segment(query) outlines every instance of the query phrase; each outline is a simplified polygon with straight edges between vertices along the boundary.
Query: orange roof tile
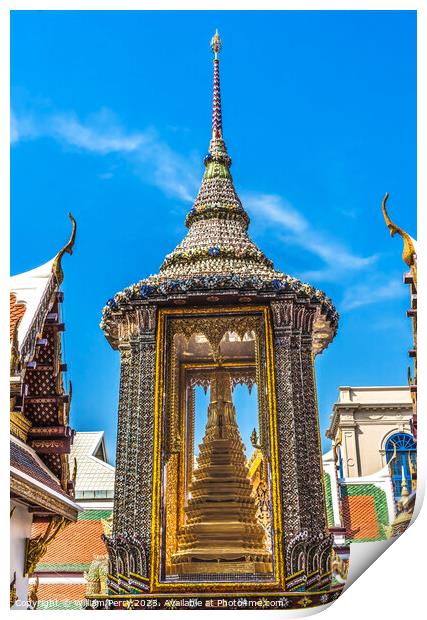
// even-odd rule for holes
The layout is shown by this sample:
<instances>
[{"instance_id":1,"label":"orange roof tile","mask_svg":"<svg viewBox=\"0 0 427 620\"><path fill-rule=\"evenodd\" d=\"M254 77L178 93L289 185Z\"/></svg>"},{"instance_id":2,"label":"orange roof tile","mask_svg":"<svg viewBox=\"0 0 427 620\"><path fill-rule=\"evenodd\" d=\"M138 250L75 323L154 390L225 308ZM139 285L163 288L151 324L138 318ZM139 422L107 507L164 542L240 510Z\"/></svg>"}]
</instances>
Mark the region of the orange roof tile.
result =
<instances>
[{"instance_id":1,"label":"orange roof tile","mask_svg":"<svg viewBox=\"0 0 427 620\"><path fill-rule=\"evenodd\" d=\"M15 326L17 326L24 315L26 308L25 304L20 303L20 304L16 303L16 295L10 292L10 341L12 341Z\"/></svg>"},{"instance_id":2,"label":"orange roof tile","mask_svg":"<svg viewBox=\"0 0 427 620\"><path fill-rule=\"evenodd\" d=\"M61 583L62 584L40 583L38 589L37 594L39 601L61 601L72 600L78 601L84 599L86 590L86 584L81 584L71 583L67 584Z\"/></svg>"},{"instance_id":3,"label":"orange roof tile","mask_svg":"<svg viewBox=\"0 0 427 620\"><path fill-rule=\"evenodd\" d=\"M363 495L355 495L343 498L343 514L345 526L350 533L353 540L364 539L378 539L380 534L377 515L373 496Z\"/></svg>"},{"instance_id":4,"label":"orange roof tile","mask_svg":"<svg viewBox=\"0 0 427 620\"><path fill-rule=\"evenodd\" d=\"M101 538L103 531L101 520L81 520L67 526L50 544L45 555L41 559L39 563L43 565L90 564L96 555L104 555L108 552ZM46 529L46 524L37 522L33 524L32 532L32 536L36 536L41 533Z\"/></svg>"}]
</instances>

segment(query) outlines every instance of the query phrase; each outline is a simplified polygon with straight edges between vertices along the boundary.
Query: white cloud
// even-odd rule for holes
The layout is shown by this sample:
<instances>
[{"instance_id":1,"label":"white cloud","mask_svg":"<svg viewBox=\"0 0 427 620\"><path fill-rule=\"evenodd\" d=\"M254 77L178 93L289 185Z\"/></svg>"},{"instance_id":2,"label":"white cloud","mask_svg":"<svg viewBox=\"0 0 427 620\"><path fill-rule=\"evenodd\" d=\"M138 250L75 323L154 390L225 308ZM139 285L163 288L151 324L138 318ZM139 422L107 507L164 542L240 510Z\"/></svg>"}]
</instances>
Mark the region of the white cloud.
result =
<instances>
[{"instance_id":1,"label":"white cloud","mask_svg":"<svg viewBox=\"0 0 427 620\"><path fill-rule=\"evenodd\" d=\"M324 264L320 269L308 271L301 275L306 279L314 279L326 281L335 280L342 272L356 271L369 267L379 258L375 255L366 257L360 256L354 253L341 242L324 233L313 228L309 221L288 202L278 195L270 194L249 193L245 197L244 203L248 210L267 225L272 226L280 225L288 234L279 233L280 237L285 241L303 248L321 259Z\"/></svg>"},{"instance_id":2,"label":"white cloud","mask_svg":"<svg viewBox=\"0 0 427 620\"><path fill-rule=\"evenodd\" d=\"M117 154L127 158L131 162L134 173L148 183L157 187L167 195L189 202L193 200L198 187L197 168L190 157L184 157L176 152L151 129L141 132L129 132L122 128L110 110L103 109L83 122L73 113L55 113L18 116L11 111L11 142L16 143L21 140L48 137L60 143L88 152L102 155Z\"/></svg>"},{"instance_id":3,"label":"white cloud","mask_svg":"<svg viewBox=\"0 0 427 620\"><path fill-rule=\"evenodd\" d=\"M93 125L81 123L74 115L68 114L59 114L49 118L49 123L44 129L45 134L76 147L93 152L101 154L118 153L128 153L144 147L147 141L146 135L140 133L126 134L119 126L112 123L108 123L107 119L100 117L96 119Z\"/></svg>"},{"instance_id":4,"label":"white cloud","mask_svg":"<svg viewBox=\"0 0 427 620\"><path fill-rule=\"evenodd\" d=\"M22 140L36 137L37 133L35 129L33 119L31 115L26 115L22 117L17 117L13 110L11 110L10 115L10 140L12 145Z\"/></svg>"},{"instance_id":5,"label":"white cloud","mask_svg":"<svg viewBox=\"0 0 427 620\"><path fill-rule=\"evenodd\" d=\"M10 140L11 144L13 144L19 140L19 134L17 122L16 118L13 112L14 111L11 111L10 116Z\"/></svg>"},{"instance_id":6,"label":"white cloud","mask_svg":"<svg viewBox=\"0 0 427 620\"><path fill-rule=\"evenodd\" d=\"M304 217L286 201L279 196L274 194L249 193L244 195L244 203L248 210L253 212L257 215L265 218L274 224L280 224L290 231L297 233L301 233L308 229L308 224Z\"/></svg>"},{"instance_id":7,"label":"white cloud","mask_svg":"<svg viewBox=\"0 0 427 620\"><path fill-rule=\"evenodd\" d=\"M399 299L408 293L401 281L397 277L377 286L373 282L366 284L362 284L351 287L345 291L340 307L345 311L351 310L383 301Z\"/></svg>"}]
</instances>

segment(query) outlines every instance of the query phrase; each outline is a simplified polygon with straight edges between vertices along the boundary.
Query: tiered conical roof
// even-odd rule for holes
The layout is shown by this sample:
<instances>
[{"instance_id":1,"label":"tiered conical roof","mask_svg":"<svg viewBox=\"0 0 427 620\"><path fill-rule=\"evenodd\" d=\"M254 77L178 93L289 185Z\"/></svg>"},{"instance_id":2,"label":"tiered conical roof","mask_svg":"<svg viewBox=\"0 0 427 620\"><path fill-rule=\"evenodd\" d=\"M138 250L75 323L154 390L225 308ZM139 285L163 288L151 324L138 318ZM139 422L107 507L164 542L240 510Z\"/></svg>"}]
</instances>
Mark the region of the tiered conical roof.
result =
<instances>
[{"instance_id":1,"label":"tiered conical roof","mask_svg":"<svg viewBox=\"0 0 427 620\"><path fill-rule=\"evenodd\" d=\"M283 293L292 293L315 303L320 307L315 326L316 352L323 350L336 334L338 315L330 299L321 291L295 278L275 269L273 264L248 236L249 218L236 192L230 171L231 163L223 136L218 53L222 45L217 31L211 42L211 48L214 54L212 133L208 153L204 160L205 170L197 197L186 218L187 234L180 244L165 258L158 273L129 286L109 299L104 309L101 325L111 343L116 347L118 334L114 313L129 310L134 302L163 300L175 295L195 297L200 301L216 292L226 295L270 295L274 297Z\"/></svg>"},{"instance_id":2,"label":"tiered conical roof","mask_svg":"<svg viewBox=\"0 0 427 620\"><path fill-rule=\"evenodd\" d=\"M266 535L263 527L257 520L256 513L257 509L249 478L243 443L238 428L235 409L232 403L230 374L220 368L213 376L211 388L211 400L208 410L208 420L198 459L198 466L194 471L190 489L191 496L185 509L186 521L178 536L178 550L172 558L172 570L181 575L208 574L212 573L226 575L235 573L248 575L256 573L270 574L272 570L271 555L266 546Z\"/></svg>"},{"instance_id":3,"label":"tiered conical roof","mask_svg":"<svg viewBox=\"0 0 427 620\"><path fill-rule=\"evenodd\" d=\"M166 256L158 275L150 278L150 283L156 284L167 279L179 279L200 276L237 274L243 276L258 276L271 279L284 276L281 272L276 272L272 263L261 251L250 238L247 233L249 218L236 192L230 171L231 161L223 138L219 67L218 54L222 45L217 31L210 44L214 55L213 102L212 119L212 135L207 156L204 161L205 169L200 189L193 205L186 218L186 225L189 229L186 236L173 252Z\"/></svg>"}]
</instances>

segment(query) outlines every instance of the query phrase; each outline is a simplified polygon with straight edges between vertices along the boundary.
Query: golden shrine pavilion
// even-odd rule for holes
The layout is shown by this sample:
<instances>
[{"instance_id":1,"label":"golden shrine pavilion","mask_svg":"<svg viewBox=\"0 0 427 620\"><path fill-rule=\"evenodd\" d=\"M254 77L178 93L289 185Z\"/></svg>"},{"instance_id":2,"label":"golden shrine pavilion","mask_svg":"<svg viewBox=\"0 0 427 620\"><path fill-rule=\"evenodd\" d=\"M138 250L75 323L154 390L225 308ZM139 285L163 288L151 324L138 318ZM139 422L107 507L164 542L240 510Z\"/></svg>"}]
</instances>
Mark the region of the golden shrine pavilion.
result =
<instances>
[{"instance_id":1,"label":"golden shrine pavilion","mask_svg":"<svg viewBox=\"0 0 427 620\"><path fill-rule=\"evenodd\" d=\"M324 293L276 269L248 235L249 218L236 192L230 171L231 163L223 135L218 57L222 44L217 32L210 43L214 55L212 133L200 190L186 218L187 236L165 259L158 272L116 294L104 308L101 326L112 348L119 351L121 361L115 491L112 533L104 538L109 552L109 596L134 600L145 597L219 592L229 597L243 593L281 594L310 592L310 603L330 586L332 538L327 529L313 358L324 350L336 335L339 314ZM258 492L254 492L232 396L237 385L257 386L256 421L253 444L262 463ZM205 433L197 456L195 448L196 387L210 389L210 403L204 414Z\"/></svg>"}]
</instances>

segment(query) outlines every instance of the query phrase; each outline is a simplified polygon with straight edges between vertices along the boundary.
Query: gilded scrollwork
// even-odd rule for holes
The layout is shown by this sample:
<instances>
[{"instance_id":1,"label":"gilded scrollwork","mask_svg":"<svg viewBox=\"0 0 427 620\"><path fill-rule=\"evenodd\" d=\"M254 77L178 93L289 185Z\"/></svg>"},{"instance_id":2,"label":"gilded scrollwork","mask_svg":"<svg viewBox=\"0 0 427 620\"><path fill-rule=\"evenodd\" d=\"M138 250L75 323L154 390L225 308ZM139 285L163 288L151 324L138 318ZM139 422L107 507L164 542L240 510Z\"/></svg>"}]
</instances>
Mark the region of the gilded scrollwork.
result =
<instances>
[{"instance_id":1,"label":"gilded scrollwork","mask_svg":"<svg viewBox=\"0 0 427 620\"><path fill-rule=\"evenodd\" d=\"M30 539L27 539L26 548L24 570L24 575L32 575L38 563L46 552L49 545L67 525L69 525L70 521L64 517L54 516L50 521L44 533Z\"/></svg>"},{"instance_id":2,"label":"gilded scrollwork","mask_svg":"<svg viewBox=\"0 0 427 620\"><path fill-rule=\"evenodd\" d=\"M255 315L230 316L226 316L198 317L178 318L173 320L173 334L182 334L188 342L194 334L199 334L204 335L211 347L214 360L217 361L220 359L220 344L224 336L227 332L236 333L242 341L244 336L252 332L259 333L260 327L260 318Z\"/></svg>"},{"instance_id":3,"label":"gilded scrollwork","mask_svg":"<svg viewBox=\"0 0 427 620\"><path fill-rule=\"evenodd\" d=\"M156 323L156 306L148 306L146 307L133 307L132 311L121 313L116 322L117 336L119 342L128 341L132 338L138 337L141 333L154 331Z\"/></svg>"},{"instance_id":4,"label":"gilded scrollwork","mask_svg":"<svg viewBox=\"0 0 427 620\"><path fill-rule=\"evenodd\" d=\"M17 595L16 580L16 571L14 571L14 574L11 582L10 583L10 607L11 609L16 602L18 597Z\"/></svg>"},{"instance_id":5,"label":"gilded scrollwork","mask_svg":"<svg viewBox=\"0 0 427 620\"><path fill-rule=\"evenodd\" d=\"M37 576L30 588L28 594L28 604L30 609L35 610L37 609L38 605L38 595L39 581L39 577Z\"/></svg>"}]
</instances>

